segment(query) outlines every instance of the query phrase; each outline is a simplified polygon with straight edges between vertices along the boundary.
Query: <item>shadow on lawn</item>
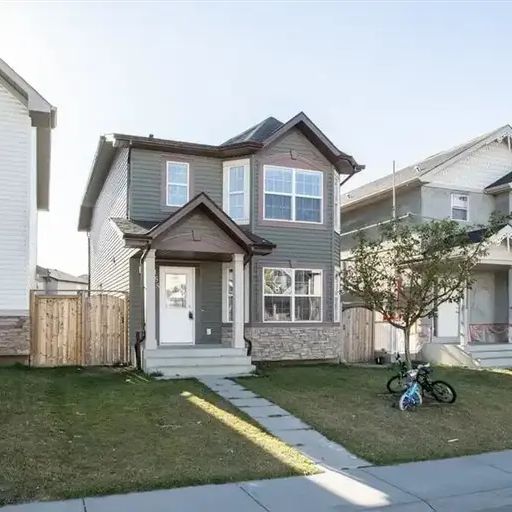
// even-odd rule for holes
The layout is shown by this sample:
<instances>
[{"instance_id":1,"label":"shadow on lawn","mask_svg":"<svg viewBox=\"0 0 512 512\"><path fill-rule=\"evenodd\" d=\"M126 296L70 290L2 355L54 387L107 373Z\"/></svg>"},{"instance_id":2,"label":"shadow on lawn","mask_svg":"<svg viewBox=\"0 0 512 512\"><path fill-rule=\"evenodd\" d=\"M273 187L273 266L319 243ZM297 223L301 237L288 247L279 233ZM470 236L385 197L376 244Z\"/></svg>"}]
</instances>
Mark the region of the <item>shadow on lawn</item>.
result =
<instances>
[{"instance_id":1,"label":"shadow on lawn","mask_svg":"<svg viewBox=\"0 0 512 512\"><path fill-rule=\"evenodd\" d=\"M128 369L80 368L34 369L0 368L0 457L3 467L0 473L0 505L33 500L49 500L205 484L309 474L315 471L314 466L297 452L274 438L257 426L242 413L195 380L157 381Z\"/></svg>"}]
</instances>

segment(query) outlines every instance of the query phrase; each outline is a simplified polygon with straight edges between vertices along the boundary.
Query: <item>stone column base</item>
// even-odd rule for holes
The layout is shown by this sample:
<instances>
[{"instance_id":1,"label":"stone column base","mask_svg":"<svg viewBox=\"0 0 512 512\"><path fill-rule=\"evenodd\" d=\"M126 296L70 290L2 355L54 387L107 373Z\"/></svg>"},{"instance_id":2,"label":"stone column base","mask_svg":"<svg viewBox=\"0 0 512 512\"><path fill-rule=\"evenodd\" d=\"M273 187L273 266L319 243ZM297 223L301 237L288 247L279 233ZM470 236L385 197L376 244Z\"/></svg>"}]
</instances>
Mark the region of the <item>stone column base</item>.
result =
<instances>
[{"instance_id":1,"label":"stone column base","mask_svg":"<svg viewBox=\"0 0 512 512\"><path fill-rule=\"evenodd\" d=\"M30 354L30 316L0 316L0 358L7 358L16 360L27 358Z\"/></svg>"}]
</instances>

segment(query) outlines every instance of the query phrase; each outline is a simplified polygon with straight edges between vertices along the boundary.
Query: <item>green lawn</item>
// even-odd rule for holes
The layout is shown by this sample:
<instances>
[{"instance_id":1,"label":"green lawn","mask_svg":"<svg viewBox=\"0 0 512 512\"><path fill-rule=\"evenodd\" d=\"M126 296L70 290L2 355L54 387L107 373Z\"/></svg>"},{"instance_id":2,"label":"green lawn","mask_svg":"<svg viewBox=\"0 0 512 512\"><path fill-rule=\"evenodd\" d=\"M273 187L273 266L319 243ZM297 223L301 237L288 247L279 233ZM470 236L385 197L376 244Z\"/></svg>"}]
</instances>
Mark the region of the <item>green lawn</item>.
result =
<instances>
[{"instance_id":1,"label":"green lawn","mask_svg":"<svg viewBox=\"0 0 512 512\"><path fill-rule=\"evenodd\" d=\"M73 368L49 370L2 368L0 372L0 505L14 502L53 499L209 483L273 477L314 472L314 467L296 452L256 427L242 414L194 380L172 381L147 380L125 370L90 369L84 370Z\"/></svg>"},{"instance_id":2,"label":"green lawn","mask_svg":"<svg viewBox=\"0 0 512 512\"><path fill-rule=\"evenodd\" d=\"M337 366L269 368L263 371L263 377L238 379L244 386L267 398L303 419L329 438L342 444L354 453L374 463L384 464L449 457L512 448L512 373L455 369L434 369L434 378L445 380L454 386L459 396L454 405L441 405L430 402L415 412L406 413L393 406L394 398L386 393L386 381L393 374L391 370Z\"/></svg>"}]
</instances>

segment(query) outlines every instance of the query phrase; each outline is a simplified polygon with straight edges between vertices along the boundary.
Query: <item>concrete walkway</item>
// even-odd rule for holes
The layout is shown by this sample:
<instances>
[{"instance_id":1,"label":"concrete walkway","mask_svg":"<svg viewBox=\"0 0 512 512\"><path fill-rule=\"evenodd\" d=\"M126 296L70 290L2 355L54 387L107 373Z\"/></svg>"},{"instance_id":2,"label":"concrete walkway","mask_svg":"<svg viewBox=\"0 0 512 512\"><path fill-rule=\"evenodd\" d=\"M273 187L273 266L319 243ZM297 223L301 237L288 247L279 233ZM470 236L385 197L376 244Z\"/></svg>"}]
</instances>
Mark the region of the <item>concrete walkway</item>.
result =
<instances>
[{"instance_id":1,"label":"concrete walkway","mask_svg":"<svg viewBox=\"0 0 512 512\"><path fill-rule=\"evenodd\" d=\"M218 485L203 486L47 503L37 503L0 508L1 512L193 512L204 511L237 512L351 512L366 510L377 512L475 512L479 511L512 512L512 450L462 458L340 471L327 471L318 475Z\"/></svg>"},{"instance_id":2,"label":"concrete walkway","mask_svg":"<svg viewBox=\"0 0 512 512\"><path fill-rule=\"evenodd\" d=\"M239 384L231 380L218 377L206 377L199 380L204 384L259 423L268 431L325 469L339 470L369 466L370 463L353 455L340 445L327 439L321 434L305 423L273 403L256 395Z\"/></svg>"}]
</instances>

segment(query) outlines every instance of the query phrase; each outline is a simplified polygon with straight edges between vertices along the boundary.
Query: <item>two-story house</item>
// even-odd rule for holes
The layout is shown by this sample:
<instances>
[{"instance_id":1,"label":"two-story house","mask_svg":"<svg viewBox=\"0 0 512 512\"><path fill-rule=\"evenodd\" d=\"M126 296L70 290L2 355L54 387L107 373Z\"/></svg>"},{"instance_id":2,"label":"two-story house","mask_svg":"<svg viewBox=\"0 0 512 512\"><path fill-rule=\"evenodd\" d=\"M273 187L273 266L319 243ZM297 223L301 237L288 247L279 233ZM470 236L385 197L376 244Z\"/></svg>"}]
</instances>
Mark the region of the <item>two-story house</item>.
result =
<instances>
[{"instance_id":1,"label":"two-story house","mask_svg":"<svg viewBox=\"0 0 512 512\"><path fill-rule=\"evenodd\" d=\"M478 225L487 223L492 212L497 211L507 214L511 212L512 154L511 144L512 128L507 125L460 145L436 154L396 172L362 186L342 195L342 242L345 249L350 247L355 233L362 230L370 236L374 235L378 224L392 219L393 206L392 189L395 182L397 217L413 222L420 222L432 219L450 218L469 226L475 226L472 236L477 240L479 235ZM486 366L512 366L511 328L512 324L512 255L510 251L511 226L506 225L494 239L488 256L483 259L475 270L475 283L466 293L466 298L462 304L445 303L440 305L436 316L431 320L425 319L419 323L411 341L414 350L435 361ZM401 350L400 334L376 315L375 336L376 347L392 351Z\"/></svg>"},{"instance_id":2,"label":"two-story house","mask_svg":"<svg viewBox=\"0 0 512 512\"><path fill-rule=\"evenodd\" d=\"M144 332L143 364L146 371L158 371L169 377L208 374L232 375L248 373L253 368L246 352L246 338L252 342L252 360L337 359L340 349L339 297L335 281L340 252L339 183L362 168L352 157L339 150L303 112L285 123L269 118L217 146L119 134L101 136L80 212L79 229L88 232L91 289L128 291L130 300L130 335L133 342L137 332Z\"/></svg>"},{"instance_id":3,"label":"two-story house","mask_svg":"<svg viewBox=\"0 0 512 512\"><path fill-rule=\"evenodd\" d=\"M37 211L49 209L50 157L50 135L56 123L56 109L51 105L5 62L0 59L0 359L10 361L25 361L29 355L30 340L29 303L30 290L36 287L37 223Z\"/></svg>"}]
</instances>

